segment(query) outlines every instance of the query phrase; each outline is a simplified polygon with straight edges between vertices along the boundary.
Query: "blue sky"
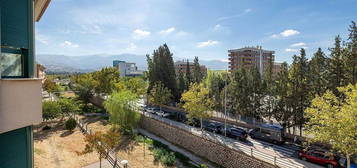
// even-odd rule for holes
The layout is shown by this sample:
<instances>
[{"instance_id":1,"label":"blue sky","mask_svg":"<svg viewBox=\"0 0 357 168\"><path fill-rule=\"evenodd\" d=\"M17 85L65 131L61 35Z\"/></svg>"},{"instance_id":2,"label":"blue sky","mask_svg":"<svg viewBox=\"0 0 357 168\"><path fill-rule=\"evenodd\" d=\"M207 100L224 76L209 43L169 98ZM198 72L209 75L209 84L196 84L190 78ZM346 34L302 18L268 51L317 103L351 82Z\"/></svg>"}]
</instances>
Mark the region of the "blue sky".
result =
<instances>
[{"instance_id":1,"label":"blue sky","mask_svg":"<svg viewBox=\"0 0 357 168\"><path fill-rule=\"evenodd\" d=\"M348 26L352 20L357 21L357 0L351 0L210 0L69 0L53 0L40 21L36 25L36 53L41 54L61 54L73 56L99 54L108 55L125 53L140 54L149 54L161 44L167 43L176 58L187 58L191 59L195 56L205 60L227 60L227 50L247 46L262 45L264 49L276 51L276 61L280 62L284 61L291 62L291 56L298 53L298 48L305 47L309 56L321 46L327 53L327 48L332 46L334 37L339 34L346 40Z\"/></svg>"}]
</instances>

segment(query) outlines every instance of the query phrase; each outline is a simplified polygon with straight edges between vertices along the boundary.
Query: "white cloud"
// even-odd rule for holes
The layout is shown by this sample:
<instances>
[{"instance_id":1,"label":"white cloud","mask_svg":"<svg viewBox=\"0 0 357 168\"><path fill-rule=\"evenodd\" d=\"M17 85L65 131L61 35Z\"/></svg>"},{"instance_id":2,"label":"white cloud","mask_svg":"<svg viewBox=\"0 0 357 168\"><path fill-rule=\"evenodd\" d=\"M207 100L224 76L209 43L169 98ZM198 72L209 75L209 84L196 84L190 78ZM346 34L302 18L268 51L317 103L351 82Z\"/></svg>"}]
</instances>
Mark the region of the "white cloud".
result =
<instances>
[{"instance_id":1,"label":"white cloud","mask_svg":"<svg viewBox=\"0 0 357 168\"><path fill-rule=\"evenodd\" d=\"M150 36L151 32L139 29L135 29L133 32L133 37L136 39L142 39L147 37Z\"/></svg>"},{"instance_id":2,"label":"white cloud","mask_svg":"<svg viewBox=\"0 0 357 168\"><path fill-rule=\"evenodd\" d=\"M286 37L300 34L300 32L296 30L290 29L286 29L288 30L284 30L284 31L280 33L281 36Z\"/></svg>"},{"instance_id":3,"label":"white cloud","mask_svg":"<svg viewBox=\"0 0 357 168\"><path fill-rule=\"evenodd\" d=\"M102 32L102 30L100 26L93 24L82 24L81 27L83 30L82 29L81 33L86 34L101 34Z\"/></svg>"},{"instance_id":4,"label":"white cloud","mask_svg":"<svg viewBox=\"0 0 357 168\"><path fill-rule=\"evenodd\" d=\"M246 13L248 13L252 11L252 9L250 8L248 8L243 11Z\"/></svg>"},{"instance_id":5,"label":"white cloud","mask_svg":"<svg viewBox=\"0 0 357 168\"><path fill-rule=\"evenodd\" d=\"M133 50L137 48L137 47L134 43L130 43L127 49L128 50Z\"/></svg>"},{"instance_id":6,"label":"white cloud","mask_svg":"<svg viewBox=\"0 0 357 168\"><path fill-rule=\"evenodd\" d=\"M47 45L50 43L48 41L44 36L40 35L37 34L36 36L36 40L43 44Z\"/></svg>"},{"instance_id":7,"label":"white cloud","mask_svg":"<svg viewBox=\"0 0 357 168\"><path fill-rule=\"evenodd\" d=\"M300 32L296 30L292 29L289 29L285 30L278 34L274 34L269 37L273 38L286 37L297 35L301 33Z\"/></svg>"},{"instance_id":8,"label":"white cloud","mask_svg":"<svg viewBox=\"0 0 357 168\"><path fill-rule=\"evenodd\" d=\"M177 32L175 36L180 37L188 35L189 33L184 31L180 31L178 32Z\"/></svg>"},{"instance_id":9,"label":"white cloud","mask_svg":"<svg viewBox=\"0 0 357 168\"><path fill-rule=\"evenodd\" d=\"M299 43L295 43L290 45L290 47L299 47L306 46L306 43L300 42Z\"/></svg>"},{"instance_id":10,"label":"white cloud","mask_svg":"<svg viewBox=\"0 0 357 168\"><path fill-rule=\"evenodd\" d=\"M213 30L218 30L222 28L223 27L219 24L218 24L214 26Z\"/></svg>"},{"instance_id":11,"label":"white cloud","mask_svg":"<svg viewBox=\"0 0 357 168\"><path fill-rule=\"evenodd\" d=\"M175 31L175 27L171 27L169 28L161 31L158 33L165 35L169 34Z\"/></svg>"},{"instance_id":12,"label":"white cloud","mask_svg":"<svg viewBox=\"0 0 357 168\"><path fill-rule=\"evenodd\" d=\"M77 44L75 44L69 41L65 41L59 45L63 47L77 48L80 46Z\"/></svg>"},{"instance_id":13,"label":"white cloud","mask_svg":"<svg viewBox=\"0 0 357 168\"><path fill-rule=\"evenodd\" d=\"M221 21L231 19L240 17L246 14L251 12L253 10L250 8L245 9L242 13L241 11L241 13L229 16L225 16L221 17L218 18L217 21Z\"/></svg>"},{"instance_id":14,"label":"white cloud","mask_svg":"<svg viewBox=\"0 0 357 168\"><path fill-rule=\"evenodd\" d=\"M204 47L211 46L218 44L218 41L211 40L207 40L209 41L201 42L197 43L197 47L200 48Z\"/></svg>"},{"instance_id":15,"label":"white cloud","mask_svg":"<svg viewBox=\"0 0 357 168\"><path fill-rule=\"evenodd\" d=\"M298 50L299 49L294 49L288 48L284 50L287 52L297 52Z\"/></svg>"},{"instance_id":16,"label":"white cloud","mask_svg":"<svg viewBox=\"0 0 357 168\"><path fill-rule=\"evenodd\" d=\"M222 59L219 61L225 62L229 62L229 60L227 59Z\"/></svg>"}]
</instances>

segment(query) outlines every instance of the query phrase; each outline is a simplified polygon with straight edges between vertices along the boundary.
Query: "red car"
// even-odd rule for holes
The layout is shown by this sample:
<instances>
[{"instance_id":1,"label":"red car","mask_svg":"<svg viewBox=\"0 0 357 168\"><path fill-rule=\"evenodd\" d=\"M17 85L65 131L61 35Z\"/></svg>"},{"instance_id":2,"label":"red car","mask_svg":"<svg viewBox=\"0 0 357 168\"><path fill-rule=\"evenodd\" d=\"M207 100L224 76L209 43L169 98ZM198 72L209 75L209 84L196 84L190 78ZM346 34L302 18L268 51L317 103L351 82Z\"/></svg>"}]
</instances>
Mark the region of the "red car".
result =
<instances>
[{"instance_id":1,"label":"red car","mask_svg":"<svg viewBox=\"0 0 357 168\"><path fill-rule=\"evenodd\" d=\"M303 150L298 153L298 155L300 159L314 163L325 166L329 168L335 168L339 167L339 163L338 162L333 155L329 155L328 152L320 150Z\"/></svg>"}]
</instances>

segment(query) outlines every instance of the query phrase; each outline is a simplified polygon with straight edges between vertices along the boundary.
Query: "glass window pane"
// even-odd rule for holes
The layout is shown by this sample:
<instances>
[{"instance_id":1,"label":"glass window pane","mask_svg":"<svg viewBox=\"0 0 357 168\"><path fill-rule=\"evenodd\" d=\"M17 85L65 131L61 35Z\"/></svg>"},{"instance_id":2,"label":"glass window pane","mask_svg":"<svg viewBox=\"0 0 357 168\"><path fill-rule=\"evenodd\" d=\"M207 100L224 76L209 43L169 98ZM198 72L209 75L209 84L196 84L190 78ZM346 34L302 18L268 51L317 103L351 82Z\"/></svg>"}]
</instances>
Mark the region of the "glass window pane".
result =
<instances>
[{"instance_id":1,"label":"glass window pane","mask_svg":"<svg viewBox=\"0 0 357 168\"><path fill-rule=\"evenodd\" d=\"M9 53L1 53L0 58L0 68L1 76L5 77L8 76L14 76L14 77L18 76L18 77L22 76L22 71L23 73L22 66L22 58L21 54Z\"/></svg>"}]
</instances>

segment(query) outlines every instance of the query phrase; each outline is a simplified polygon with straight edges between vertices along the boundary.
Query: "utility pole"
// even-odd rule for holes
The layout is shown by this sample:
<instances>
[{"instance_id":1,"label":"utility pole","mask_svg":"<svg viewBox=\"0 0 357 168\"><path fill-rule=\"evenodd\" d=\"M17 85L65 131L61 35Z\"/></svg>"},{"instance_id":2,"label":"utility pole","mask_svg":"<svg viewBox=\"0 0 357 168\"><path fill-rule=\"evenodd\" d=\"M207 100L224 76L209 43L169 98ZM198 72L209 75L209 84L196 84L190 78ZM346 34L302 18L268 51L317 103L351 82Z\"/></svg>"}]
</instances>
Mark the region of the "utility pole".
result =
<instances>
[{"instance_id":1,"label":"utility pole","mask_svg":"<svg viewBox=\"0 0 357 168\"><path fill-rule=\"evenodd\" d=\"M228 72L228 65L227 63L226 74L225 84L224 91L224 103L225 101L224 107L225 117L224 132L225 137L227 136L227 132L226 134L227 130L227 106L226 108L227 104L227 95L226 97L227 93L227 88Z\"/></svg>"}]
</instances>

